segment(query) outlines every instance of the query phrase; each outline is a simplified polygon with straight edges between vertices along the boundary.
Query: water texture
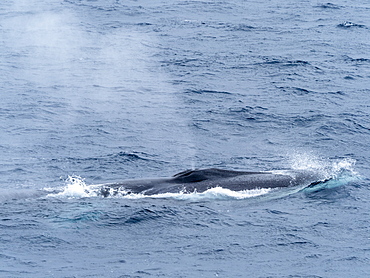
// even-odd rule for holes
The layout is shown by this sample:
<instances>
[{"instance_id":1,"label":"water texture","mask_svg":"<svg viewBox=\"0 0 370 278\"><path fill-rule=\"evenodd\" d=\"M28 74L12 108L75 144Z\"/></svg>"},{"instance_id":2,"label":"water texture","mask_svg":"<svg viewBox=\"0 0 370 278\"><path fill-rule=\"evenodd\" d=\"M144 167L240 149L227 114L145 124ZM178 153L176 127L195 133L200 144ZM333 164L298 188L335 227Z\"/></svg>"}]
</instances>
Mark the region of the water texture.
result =
<instances>
[{"instance_id":1,"label":"water texture","mask_svg":"<svg viewBox=\"0 0 370 278\"><path fill-rule=\"evenodd\" d=\"M266 1L102 0L4 0L0 5L0 277L370 277L370 223L369 219L370 135L370 55L370 4L365 0L327 2L314 0L298 1ZM106 198L94 194L94 186L133 178L166 177L187 169L209 167L255 171L301 169L324 171L334 180L308 188L239 192L219 188L202 193L149 196L117 196Z\"/></svg>"}]
</instances>

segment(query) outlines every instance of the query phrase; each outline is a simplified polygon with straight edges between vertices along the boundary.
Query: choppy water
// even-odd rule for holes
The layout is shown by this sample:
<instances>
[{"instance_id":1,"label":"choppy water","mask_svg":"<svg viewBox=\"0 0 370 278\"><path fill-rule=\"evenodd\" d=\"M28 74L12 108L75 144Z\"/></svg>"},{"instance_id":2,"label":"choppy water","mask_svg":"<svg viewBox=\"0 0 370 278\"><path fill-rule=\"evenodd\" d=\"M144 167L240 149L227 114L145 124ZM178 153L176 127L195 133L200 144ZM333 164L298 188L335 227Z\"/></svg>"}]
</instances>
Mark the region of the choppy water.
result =
<instances>
[{"instance_id":1,"label":"choppy water","mask_svg":"<svg viewBox=\"0 0 370 278\"><path fill-rule=\"evenodd\" d=\"M312 1L214 1L26 0L6 0L0 2L0 154L0 276L5 277L368 277L370 273L369 167L370 109L369 2L362 0ZM308 169L325 172L335 180L309 188L238 192L218 188L204 193L102 198L89 191L94 185L132 178L169 176L185 169L213 167L240 170Z\"/></svg>"}]
</instances>

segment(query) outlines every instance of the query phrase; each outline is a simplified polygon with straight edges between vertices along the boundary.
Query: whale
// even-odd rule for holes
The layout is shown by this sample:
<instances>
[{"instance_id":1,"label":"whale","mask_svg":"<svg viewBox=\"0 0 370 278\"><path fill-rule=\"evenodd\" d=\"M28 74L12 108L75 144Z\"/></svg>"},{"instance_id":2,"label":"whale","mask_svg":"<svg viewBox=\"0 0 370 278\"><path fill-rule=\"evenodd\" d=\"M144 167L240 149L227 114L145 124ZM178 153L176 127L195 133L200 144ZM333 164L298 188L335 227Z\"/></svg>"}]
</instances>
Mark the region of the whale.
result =
<instances>
[{"instance_id":1,"label":"whale","mask_svg":"<svg viewBox=\"0 0 370 278\"><path fill-rule=\"evenodd\" d=\"M201 193L213 188L220 187L235 191L239 191L257 189L270 189L291 187L298 186L309 187L327 180L318 173L306 170L288 170L266 171L241 171L227 170L215 168L209 168L207 169L194 169L186 170L176 174L171 177L163 178L138 179L126 180L117 183L103 184L100 188L100 195L106 197L118 194L132 194L153 195L167 193Z\"/></svg>"}]
</instances>

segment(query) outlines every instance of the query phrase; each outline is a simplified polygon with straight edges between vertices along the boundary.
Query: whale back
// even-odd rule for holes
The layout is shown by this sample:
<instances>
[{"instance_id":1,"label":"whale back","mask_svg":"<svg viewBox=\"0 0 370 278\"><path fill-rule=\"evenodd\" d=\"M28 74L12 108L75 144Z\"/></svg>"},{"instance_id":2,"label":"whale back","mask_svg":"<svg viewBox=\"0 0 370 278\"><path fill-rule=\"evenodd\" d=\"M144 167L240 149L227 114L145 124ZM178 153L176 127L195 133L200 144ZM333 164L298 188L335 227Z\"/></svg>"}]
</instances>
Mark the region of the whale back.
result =
<instances>
[{"instance_id":1,"label":"whale back","mask_svg":"<svg viewBox=\"0 0 370 278\"><path fill-rule=\"evenodd\" d=\"M312 183L323 179L316 174L309 171L292 171L286 170L276 171L256 172L236 171L213 168L205 169L187 170L176 174L169 178L161 178L134 180L127 180L120 183L110 184L104 185L101 190L101 195L106 196L110 195L113 189L113 195L123 190L126 194L137 193L145 195L151 195L165 193L176 193L183 192L187 193L198 192L200 193L212 188L219 187L226 188L235 191L268 188L277 188L290 187L300 185L304 185L308 186Z\"/></svg>"}]
</instances>

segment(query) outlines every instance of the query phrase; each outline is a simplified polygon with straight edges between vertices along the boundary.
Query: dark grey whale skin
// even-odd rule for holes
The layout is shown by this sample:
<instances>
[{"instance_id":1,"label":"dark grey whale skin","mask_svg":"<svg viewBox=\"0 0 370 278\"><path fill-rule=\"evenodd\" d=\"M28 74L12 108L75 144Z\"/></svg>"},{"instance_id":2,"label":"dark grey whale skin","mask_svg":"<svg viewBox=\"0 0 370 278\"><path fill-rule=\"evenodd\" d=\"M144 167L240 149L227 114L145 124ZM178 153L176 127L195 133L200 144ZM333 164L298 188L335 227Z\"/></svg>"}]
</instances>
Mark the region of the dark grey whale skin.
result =
<instances>
[{"instance_id":1,"label":"dark grey whale skin","mask_svg":"<svg viewBox=\"0 0 370 278\"><path fill-rule=\"evenodd\" d=\"M301 185L309 186L322 181L318 174L310 171L290 170L286 170L270 172L252 172L225 170L214 168L209 169L193 170L187 170L168 178L139 179L135 180L128 180L118 183L108 184L101 186L101 195L108 196L119 190L124 191L128 194L132 193L137 194L152 195L166 193L177 193L181 192L188 193L196 192L201 193L209 189L216 187L220 187L236 191L267 188L278 188L291 187Z\"/></svg>"}]
</instances>

